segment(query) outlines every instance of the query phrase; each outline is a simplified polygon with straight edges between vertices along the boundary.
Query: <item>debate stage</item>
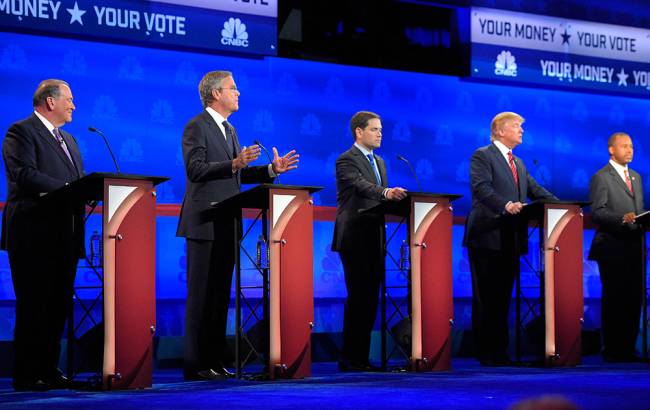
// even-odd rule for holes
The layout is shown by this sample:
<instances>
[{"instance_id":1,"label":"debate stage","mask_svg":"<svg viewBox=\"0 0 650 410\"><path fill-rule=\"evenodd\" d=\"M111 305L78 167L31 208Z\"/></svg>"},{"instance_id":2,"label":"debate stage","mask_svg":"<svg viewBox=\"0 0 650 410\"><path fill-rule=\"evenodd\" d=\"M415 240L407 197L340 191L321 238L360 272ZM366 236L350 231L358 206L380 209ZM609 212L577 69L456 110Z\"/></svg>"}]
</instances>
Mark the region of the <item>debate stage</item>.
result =
<instances>
[{"instance_id":1,"label":"debate stage","mask_svg":"<svg viewBox=\"0 0 650 410\"><path fill-rule=\"evenodd\" d=\"M249 409L359 409L363 408L384 409L506 409L518 401L535 396L552 394L565 396L582 409L650 409L650 364L615 364L603 363L598 356L587 356L579 367L550 369L527 367L483 368L473 359L453 359L453 371L433 373L339 373L335 363L314 363L313 377L301 380L261 381L232 379L212 382L183 382L180 370L161 370L154 372L154 387L144 390L107 392L58 390L41 393L13 392L9 378L0 378L0 408L21 409L180 409L208 408Z\"/></svg>"}]
</instances>

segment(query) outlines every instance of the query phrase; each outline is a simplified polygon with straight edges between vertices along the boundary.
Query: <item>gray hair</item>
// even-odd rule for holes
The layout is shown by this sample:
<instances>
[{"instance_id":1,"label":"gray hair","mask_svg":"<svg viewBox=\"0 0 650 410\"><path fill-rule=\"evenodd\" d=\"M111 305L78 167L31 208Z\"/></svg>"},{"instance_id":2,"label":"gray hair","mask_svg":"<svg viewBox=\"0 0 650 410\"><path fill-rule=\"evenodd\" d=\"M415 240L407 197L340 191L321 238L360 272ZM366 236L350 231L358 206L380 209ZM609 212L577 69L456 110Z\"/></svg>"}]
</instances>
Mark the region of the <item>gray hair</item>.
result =
<instances>
[{"instance_id":1,"label":"gray hair","mask_svg":"<svg viewBox=\"0 0 650 410\"><path fill-rule=\"evenodd\" d=\"M200 98L204 108L208 107L214 99L212 95L212 90L220 88L223 80L228 77L232 77L232 72L226 71L212 71L205 74L198 85Z\"/></svg>"},{"instance_id":2,"label":"gray hair","mask_svg":"<svg viewBox=\"0 0 650 410\"><path fill-rule=\"evenodd\" d=\"M60 95L60 86L63 85L69 88L68 83L62 80L54 79L48 79L41 82L38 86L33 96L33 107L36 107L44 105L48 97L51 97L57 99Z\"/></svg>"}]
</instances>

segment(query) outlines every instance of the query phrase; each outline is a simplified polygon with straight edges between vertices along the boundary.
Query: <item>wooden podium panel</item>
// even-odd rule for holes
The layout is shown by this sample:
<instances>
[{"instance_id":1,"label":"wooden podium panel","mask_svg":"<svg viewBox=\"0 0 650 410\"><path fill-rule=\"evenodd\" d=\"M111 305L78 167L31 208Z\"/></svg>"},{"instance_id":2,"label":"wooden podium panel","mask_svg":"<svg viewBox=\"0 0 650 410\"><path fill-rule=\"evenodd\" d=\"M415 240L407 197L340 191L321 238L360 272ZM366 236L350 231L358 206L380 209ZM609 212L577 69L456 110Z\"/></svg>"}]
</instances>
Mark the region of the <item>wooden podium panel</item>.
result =
<instances>
[{"instance_id":1,"label":"wooden podium panel","mask_svg":"<svg viewBox=\"0 0 650 410\"><path fill-rule=\"evenodd\" d=\"M103 385L107 389L143 388L152 386L153 337L155 332L155 193L152 181L130 181L106 179L104 183L104 205L103 210L104 230L103 234L104 246L104 313L105 335L103 369Z\"/></svg>"},{"instance_id":2,"label":"wooden podium panel","mask_svg":"<svg viewBox=\"0 0 650 410\"><path fill-rule=\"evenodd\" d=\"M452 259L452 215L449 198L443 197L421 197L414 195L411 201L410 224L410 238L412 326L411 367L418 371L435 370L449 370L451 366L451 324L453 320Z\"/></svg>"},{"instance_id":3,"label":"wooden podium panel","mask_svg":"<svg viewBox=\"0 0 650 410\"><path fill-rule=\"evenodd\" d=\"M270 192L270 245L271 249L270 270L270 367L277 370L270 372L270 377L299 378L311 376L311 346L310 342L314 311L313 300L313 205L308 191L291 191L273 188Z\"/></svg>"},{"instance_id":4,"label":"wooden podium panel","mask_svg":"<svg viewBox=\"0 0 650 410\"><path fill-rule=\"evenodd\" d=\"M584 308L583 300L583 216L579 205L564 205L546 204L544 211L544 237L545 273L544 278L545 288L545 323L546 329L545 342L546 364L550 366L575 366L581 362L581 334Z\"/></svg>"}]
</instances>

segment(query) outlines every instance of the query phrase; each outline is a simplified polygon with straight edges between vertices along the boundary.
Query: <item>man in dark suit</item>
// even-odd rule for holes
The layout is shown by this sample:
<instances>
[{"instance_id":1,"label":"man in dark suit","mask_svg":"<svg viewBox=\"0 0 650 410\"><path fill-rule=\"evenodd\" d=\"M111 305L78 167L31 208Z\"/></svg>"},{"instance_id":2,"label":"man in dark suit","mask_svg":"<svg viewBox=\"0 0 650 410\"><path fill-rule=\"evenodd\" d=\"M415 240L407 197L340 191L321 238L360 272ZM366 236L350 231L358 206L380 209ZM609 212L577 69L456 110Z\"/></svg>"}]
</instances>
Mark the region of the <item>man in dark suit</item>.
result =
<instances>
[{"instance_id":1,"label":"man in dark suit","mask_svg":"<svg viewBox=\"0 0 650 410\"><path fill-rule=\"evenodd\" d=\"M182 206L177 232L177 236L185 237L187 244L187 286L184 375L186 380L218 379L233 376L224 366L226 355L226 329L234 262L234 252L238 250L238 242L234 237L241 215L221 214L216 218L208 213L212 203L222 201L239 193L241 183L271 182L275 176L297 167L298 156L293 150L281 158L274 146L272 163L267 166L249 167L249 163L258 158L261 148L257 145L241 148L234 128L226 119L238 109L239 93L231 73L226 71L213 71L206 74L199 83L199 94L205 110L187 123L183 134L182 145L186 174L186 191Z\"/></svg>"},{"instance_id":2,"label":"man in dark suit","mask_svg":"<svg viewBox=\"0 0 650 410\"><path fill-rule=\"evenodd\" d=\"M13 385L16 390L43 390L66 386L67 380L57 368L60 350L60 340L67 316L72 306L72 293L78 260L83 254L83 204L60 206L43 202L40 197L80 178L83 174L83 165L75 138L59 128L71 121L75 106L70 88L66 82L59 80L46 80L40 83L33 97L34 114L25 119L14 123L9 129L3 142L3 151L8 189L7 201L3 212L1 246L8 254L16 300L16 318L14 334L14 358Z\"/></svg>"},{"instance_id":3,"label":"man in dark suit","mask_svg":"<svg viewBox=\"0 0 650 410\"><path fill-rule=\"evenodd\" d=\"M472 208L467 218L463 244L467 247L472 279L472 325L477 351L477 356L481 364L487 366L499 366L511 364L507 351L509 338L508 313L515 278L520 272L520 255L527 253L527 224L519 219L518 215L524 206L527 197L533 199L558 199L537 183L527 170L522 160L512 154L512 150L522 142L524 118L514 112L502 112L494 117L491 124L491 144L476 150L471 157L470 171L472 198Z\"/></svg>"},{"instance_id":4,"label":"man in dark suit","mask_svg":"<svg viewBox=\"0 0 650 410\"><path fill-rule=\"evenodd\" d=\"M402 200L406 195L406 191L401 187L389 188L384 160L373 152L381 146L382 130L380 117L375 113L361 111L352 116L350 126L355 143L351 148L339 156L336 162L337 210L332 250L338 251L343 265L348 296L345 304L342 355L339 365L341 371L365 371L374 369L369 363L369 355L372 329L376 316L381 276L384 274L384 254L385 232L383 216L378 215L360 214L359 211L371 208L386 200Z\"/></svg>"},{"instance_id":5,"label":"man in dark suit","mask_svg":"<svg viewBox=\"0 0 650 410\"><path fill-rule=\"evenodd\" d=\"M633 145L630 136L625 133L617 132L610 137L608 143L610 161L593 176L590 185L590 196L593 220L598 226L590 248L589 259L597 261L602 285L602 324L604 348L603 357L606 361L621 362L638 360L635 350L640 318L642 295L642 259L645 254L642 244L643 229L635 223L635 216L643 211L643 185L640 175L627 167L633 158Z\"/></svg>"}]
</instances>

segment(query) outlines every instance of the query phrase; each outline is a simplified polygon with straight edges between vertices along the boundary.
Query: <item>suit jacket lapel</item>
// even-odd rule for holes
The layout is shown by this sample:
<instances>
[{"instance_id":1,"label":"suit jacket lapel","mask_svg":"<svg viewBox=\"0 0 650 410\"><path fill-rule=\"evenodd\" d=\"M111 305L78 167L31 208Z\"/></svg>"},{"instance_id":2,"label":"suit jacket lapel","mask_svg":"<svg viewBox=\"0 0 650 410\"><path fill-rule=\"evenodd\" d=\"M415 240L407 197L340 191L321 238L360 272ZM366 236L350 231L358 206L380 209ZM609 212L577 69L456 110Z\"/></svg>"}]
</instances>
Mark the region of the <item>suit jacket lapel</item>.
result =
<instances>
[{"instance_id":1,"label":"suit jacket lapel","mask_svg":"<svg viewBox=\"0 0 650 410\"><path fill-rule=\"evenodd\" d=\"M371 182L376 183L376 178L375 173L367 157L355 146L352 147L352 152L357 162L358 163L362 164L362 169L366 170L364 177Z\"/></svg>"},{"instance_id":2,"label":"suit jacket lapel","mask_svg":"<svg viewBox=\"0 0 650 410\"><path fill-rule=\"evenodd\" d=\"M630 191L627 186L627 184L626 184L618 173L610 163L608 163L610 175L614 180L617 185L622 189L623 189L625 193L629 196L633 198L635 196ZM633 184L633 189L635 188Z\"/></svg>"},{"instance_id":3,"label":"suit jacket lapel","mask_svg":"<svg viewBox=\"0 0 650 410\"><path fill-rule=\"evenodd\" d=\"M66 132L60 131L61 135L65 142L72 159L74 163L74 166L78 176L81 177L83 176L83 173L81 157L78 147L72 136Z\"/></svg>"},{"instance_id":4,"label":"suit jacket lapel","mask_svg":"<svg viewBox=\"0 0 650 410\"><path fill-rule=\"evenodd\" d=\"M68 169L78 175L80 175L76 168L74 164L70 162L70 160L65 153L63 149L57 141L54 136L34 113L32 116L32 122L41 137L49 144L52 149L60 159L60 160L64 162ZM68 142L64 137L64 140L67 144ZM64 133L61 133L63 137Z\"/></svg>"},{"instance_id":5,"label":"suit jacket lapel","mask_svg":"<svg viewBox=\"0 0 650 410\"><path fill-rule=\"evenodd\" d=\"M213 136L216 141L217 145L223 150L227 157L231 160L233 159L232 153L229 148L225 136L210 114L206 111L202 112L203 119L207 122Z\"/></svg>"},{"instance_id":6,"label":"suit jacket lapel","mask_svg":"<svg viewBox=\"0 0 650 410\"><path fill-rule=\"evenodd\" d=\"M507 161L497 146L493 143L490 143L489 150L492 154L497 165L508 177L511 180L512 184L516 186L513 174L511 169ZM514 163L517 164L516 158ZM518 173L519 171L519 167L517 167ZM521 183L521 177L520 179L520 185Z\"/></svg>"},{"instance_id":7,"label":"suit jacket lapel","mask_svg":"<svg viewBox=\"0 0 650 410\"><path fill-rule=\"evenodd\" d=\"M384 188L388 186L387 181L387 173L385 164L384 159L378 156L376 154L375 157L378 168L380 175L381 180L381 184Z\"/></svg>"}]
</instances>

